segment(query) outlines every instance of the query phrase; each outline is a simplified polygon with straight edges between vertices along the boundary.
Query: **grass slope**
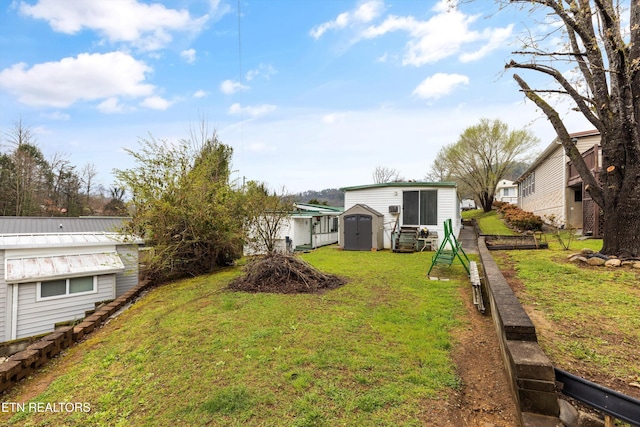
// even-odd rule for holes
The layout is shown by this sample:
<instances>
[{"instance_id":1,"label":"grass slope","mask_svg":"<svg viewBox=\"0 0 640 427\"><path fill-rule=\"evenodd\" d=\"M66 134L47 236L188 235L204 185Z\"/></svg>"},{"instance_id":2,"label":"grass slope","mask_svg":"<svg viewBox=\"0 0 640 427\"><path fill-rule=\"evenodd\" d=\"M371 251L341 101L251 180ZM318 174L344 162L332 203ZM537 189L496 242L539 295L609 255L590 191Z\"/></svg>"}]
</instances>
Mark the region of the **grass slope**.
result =
<instances>
[{"instance_id":1,"label":"grass slope","mask_svg":"<svg viewBox=\"0 0 640 427\"><path fill-rule=\"evenodd\" d=\"M55 364L60 376L33 400L39 402L88 402L92 410L87 413L17 413L8 421L9 425L50 426L176 426L283 425L300 426L343 425L374 426L420 425L436 421L424 419L429 399L444 399L459 382L450 358L451 330L459 325L463 307L458 288L467 285L466 272L457 264L446 271L451 281L429 282L426 277L431 253L406 254L340 251L330 246L305 255L305 259L323 271L347 277L350 283L338 289L315 295L249 294L226 291L225 286L241 272L235 267L216 274L176 282L154 290Z\"/></svg>"},{"instance_id":2,"label":"grass slope","mask_svg":"<svg viewBox=\"0 0 640 427\"><path fill-rule=\"evenodd\" d=\"M481 210L470 210L462 212L463 219L476 219L477 222L482 234L493 235L513 235L517 234L513 230L506 226L502 220L497 216L497 211L493 210L486 213Z\"/></svg>"},{"instance_id":3,"label":"grass slope","mask_svg":"<svg viewBox=\"0 0 640 427\"><path fill-rule=\"evenodd\" d=\"M640 354L637 349L640 342L640 317L637 312L640 305L640 274L636 269L620 268L592 267L568 261L566 256L575 252L565 250L548 235L550 249L535 251L505 251L502 256L495 257L501 268L515 270L520 286L518 296L534 320L542 347L556 366L599 382L608 381L610 386L619 389L632 382L640 382ZM573 243L573 247L599 250L603 244L601 240L592 239ZM636 388L627 391L639 395Z\"/></svg>"}]
</instances>

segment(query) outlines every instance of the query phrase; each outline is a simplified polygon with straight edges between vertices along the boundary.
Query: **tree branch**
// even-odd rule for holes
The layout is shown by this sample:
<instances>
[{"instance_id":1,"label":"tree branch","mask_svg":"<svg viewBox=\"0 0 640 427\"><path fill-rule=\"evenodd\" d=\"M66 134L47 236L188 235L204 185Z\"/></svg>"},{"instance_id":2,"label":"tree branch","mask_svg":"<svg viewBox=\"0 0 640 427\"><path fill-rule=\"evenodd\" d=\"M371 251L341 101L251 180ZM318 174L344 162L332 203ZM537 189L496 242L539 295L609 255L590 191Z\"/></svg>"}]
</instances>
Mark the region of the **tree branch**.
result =
<instances>
[{"instance_id":1,"label":"tree branch","mask_svg":"<svg viewBox=\"0 0 640 427\"><path fill-rule=\"evenodd\" d=\"M559 71L553 68L537 64L527 64L517 63L513 60L504 67L506 68L514 68L529 69L541 72L554 78L567 92L569 96L573 99L581 113L602 133L602 123L599 117L593 114L593 113L585 101L585 99L566 79ZM532 91L527 85L527 91Z\"/></svg>"},{"instance_id":2,"label":"tree branch","mask_svg":"<svg viewBox=\"0 0 640 427\"><path fill-rule=\"evenodd\" d=\"M587 166L581 154L573 142L564 124L556 111L543 99L537 95L535 91L531 90L526 82L515 73L514 78L529 99L535 103L545 114L553 126L566 154L571 160L583 179L585 187L595 202L600 206L604 206L604 199L603 190Z\"/></svg>"}]
</instances>

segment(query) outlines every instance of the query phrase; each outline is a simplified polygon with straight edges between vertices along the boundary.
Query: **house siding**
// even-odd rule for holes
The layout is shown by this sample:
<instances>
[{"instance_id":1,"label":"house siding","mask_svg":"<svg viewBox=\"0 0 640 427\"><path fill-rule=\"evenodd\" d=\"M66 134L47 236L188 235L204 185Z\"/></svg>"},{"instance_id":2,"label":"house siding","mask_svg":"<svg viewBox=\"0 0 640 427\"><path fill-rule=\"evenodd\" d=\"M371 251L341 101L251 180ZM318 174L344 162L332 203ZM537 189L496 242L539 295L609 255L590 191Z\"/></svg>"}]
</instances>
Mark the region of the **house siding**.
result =
<instances>
[{"instance_id":1,"label":"house siding","mask_svg":"<svg viewBox=\"0 0 640 427\"><path fill-rule=\"evenodd\" d=\"M116 273L116 297L120 296L137 285L138 281L139 267L139 252L137 246L133 245L116 245L116 250L125 266L125 270L120 273Z\"/></svg>"},{"instance_id":2,"label":"house siding","mask_svg":"<svg viewBox=\"0 0 640 427\"><path fill-rule=\"evenodd\" d=\"M345 191L345 211L357 204L364 204L384 215L383 223L384 231L383 235L384 241L384 248L391 249L391 234L395 228L396 232L402 224L402 208L398 214L389 213L389 206L395 205L403 206L403 191L437 190L437 224L421 224L421 226L427 226L431 232L437 231L439 240L444 236L444 223L445 219L451 219L454 227L454 233L458 235L460 228L460 210L455 187L432 187L426 186L396 187L392 186L386 187L376 187Z\"/></svg>"},{"instance_id":3,"label":"house siding","mask_svg":"<svg viewBox=\"0 0 640 427\"><path fill-rule=\"evenodd\" d=\"M296 220L293 220L293 236L289 236L292 238L294 247L304 245L311 245L310 224L311 218L300 218Z\"/></svg>"},{"instance_id":4,"label":"house siding","mask_svg":"<svg viewBox=\"0 0 640 427\"><path fill-rule=\"evenodd\" d=\"M5 261L4 250L0 250L0 340L6 340L7 333L6 329L8 324L7 316L9 315L7 308L8 289L7 285L5 281Z\"/></svg>"},{"instance_id":5,"label":"house siding","mask_svg":"<svg viewBox=\"0 0 640 427\"><path fill-rule=\"evenodd\" d=\"M114 299L115 274L98 276L97 285L97 293L53 299L48 301L36 301L37 283L18 284L18 297L17 334L15 338L22 338L54 331L55 323L83 319L86 311L95 309L95 302Z\"/></svg>"},{"instance_id":6,"label":"house siding","mask_svg":"<svg viewBox=\"0 0 640 427\"><path fill-rule=\"evenodd\" d=\"M533 212L545 219L553 215L558 221L565 222L565 188L564 184L565 180L564 173L558 174L558 171L565 171L565 156L562 147L559 145L535 170L535 189L532 194L522 195L521 190L521 207L523 210Z\"/></svg>"}]
</instances>

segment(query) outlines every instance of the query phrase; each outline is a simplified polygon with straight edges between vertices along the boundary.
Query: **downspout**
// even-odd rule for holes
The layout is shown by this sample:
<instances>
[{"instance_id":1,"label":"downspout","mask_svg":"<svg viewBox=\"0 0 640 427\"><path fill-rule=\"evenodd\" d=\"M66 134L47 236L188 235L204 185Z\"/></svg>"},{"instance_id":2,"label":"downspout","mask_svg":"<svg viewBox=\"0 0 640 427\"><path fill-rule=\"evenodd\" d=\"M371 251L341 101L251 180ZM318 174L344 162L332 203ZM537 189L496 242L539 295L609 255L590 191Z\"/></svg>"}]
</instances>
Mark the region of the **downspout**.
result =
<instances>
[{"instance_id":1,"label":"downspout","mask_svg":"<svg viewBox=\"0 0 640 427\"><path fill-rule=\"evenodd\" d=\"M11 333L10 340L14 340L17 339L17 328L18 306L18 294L19 284L16 283L12 285L12 296L11 319L11 323L10 327Z\"/></svg>"}]
</instances>

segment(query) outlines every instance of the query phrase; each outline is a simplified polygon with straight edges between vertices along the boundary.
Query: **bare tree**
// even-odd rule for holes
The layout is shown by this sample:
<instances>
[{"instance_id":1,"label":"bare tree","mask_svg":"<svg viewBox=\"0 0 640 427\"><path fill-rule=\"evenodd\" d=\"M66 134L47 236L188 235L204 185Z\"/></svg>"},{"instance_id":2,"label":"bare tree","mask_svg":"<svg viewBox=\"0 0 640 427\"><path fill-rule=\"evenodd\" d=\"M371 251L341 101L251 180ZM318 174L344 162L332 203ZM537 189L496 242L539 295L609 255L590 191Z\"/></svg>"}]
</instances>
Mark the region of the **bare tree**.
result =
<instances>
[{"instance_id":1,"label":"bare tree","mask_svg":"<svg viewBox=\"0 0 640 427\"><path fill-rule=\"evenodd\" d=\"M95 183L95 179L98 174L96 167L94 163L88 163L82 168L81 179L85 196L85 205L93 214L93 210L91 207L91 194L93 190Z\"/></svg>"},{"instance_id":2,"label":"bare tree","mask_svg":"<svg viewBox=\"0 0 640 427\"><path fill-rule=\"evenodd\" d=\"M245 196L245 207L247 211L246 237L248 246L252 253L260 254L265 252L270 254L286 248L279 247L278 243L281 239L281 232L294 209L294 203L292 198L283 188L280 194L269 191L265 184L251 181L247 184Z\"/></svg>"},{"instance_id":3,"label":"bare tree","mask_svg":"<svg viewBox=\"0 0 640 427\"><path fill-rule=\"evenodd\" d=\"M373 179L375 184L385 183L390 182L396 182L401 179L399 173L396 169L383 166L377 166L373 173Z\"/></svg>"},{"instance_id":4,"label":"bare tree","mask_svg":"<svg viewBox=\"0 0 640 427\"><path fill-rule=\"evenodd\" d=\"M10 156L11 166L11 172L7 177L10 181L10 197L13 208L13 213L18 216L31 215L39 215L46 196L49 166L40 150L36 144L36 139L30 128L22 123L21 119L14 123L13 128L5 134L9 142L13 147L13 152Z\"/></svg>"},{"instance_id":5,"label":"bare tree","mask_svg":"<svg viewBox=\"0 0 640 427\"><path fill-rule=\"evenodd\" d=\"M510 61L505 68L531 71L545 76L556 85L552 89L547 86L533 88L518 74L512 75L527 98L532 101L544 112L557 134L558 139L582 178L585 190L602 209L604 237L602 252L626 258L640 258L640 186L637 181L640 174L640 101L640 2L633 0L623 5L612 0L582 0L578 2L557 0L512 0L504 4L520 4L529 11L532 6L534 12L538 9L555 19L563 31L554 31L554 37L564 36L565 47L548 46L545 39L551 34L531 35L522 40L523 49L513 53L524 59ZM549 100L549 95L559 96L570 101L576 109L600 132L603 170L598 178L593 174L574 145L557 109ZM571 67L580 78L571 80L565 76ZM628 26L622 24L628 20Z\"/></svg>"}]
</instances>

